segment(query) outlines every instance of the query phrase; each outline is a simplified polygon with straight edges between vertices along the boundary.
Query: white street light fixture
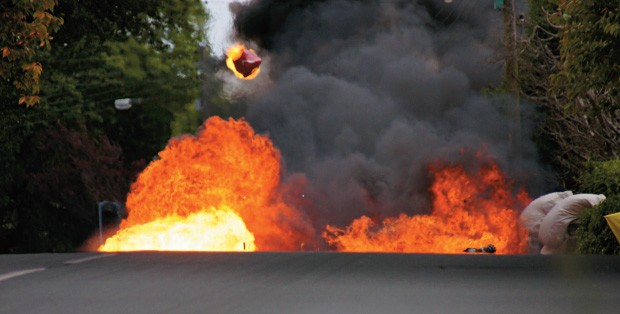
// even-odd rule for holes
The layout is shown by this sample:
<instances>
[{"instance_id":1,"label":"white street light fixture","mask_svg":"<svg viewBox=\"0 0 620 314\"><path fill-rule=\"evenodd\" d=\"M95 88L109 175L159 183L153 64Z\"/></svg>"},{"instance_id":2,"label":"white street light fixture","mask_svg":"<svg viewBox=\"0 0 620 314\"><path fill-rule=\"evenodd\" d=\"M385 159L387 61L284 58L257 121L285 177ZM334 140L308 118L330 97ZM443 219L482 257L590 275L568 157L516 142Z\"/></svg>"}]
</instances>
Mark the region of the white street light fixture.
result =
<instances>
[{"instance_id":1,"label":"white street light fixture","mask_svg":"<svg viewBox=\"0 0 620 314\"><path fill-rule=\"evenodd\" d=\"M114 105L117 110L126 110L131 108L133 104L138 104L142 102L142 98L124 98L122 99L117 99L114 101Z\"/></svg>"}]
</instances>

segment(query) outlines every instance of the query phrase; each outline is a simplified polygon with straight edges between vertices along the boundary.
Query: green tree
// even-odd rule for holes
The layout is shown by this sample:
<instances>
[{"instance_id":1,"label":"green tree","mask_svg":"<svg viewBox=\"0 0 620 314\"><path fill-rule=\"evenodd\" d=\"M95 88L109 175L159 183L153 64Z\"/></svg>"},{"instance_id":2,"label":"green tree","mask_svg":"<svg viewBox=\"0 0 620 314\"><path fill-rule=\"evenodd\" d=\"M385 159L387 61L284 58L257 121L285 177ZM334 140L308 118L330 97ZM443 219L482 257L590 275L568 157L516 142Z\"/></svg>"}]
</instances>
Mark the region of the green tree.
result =
<instances>
[{"instance_id":1,"label":"green tree","mask_svg":"<svg viewBox=\"0 0 620 314\"><path fill-rule=\"evenodd\" d=\"M40 78L40 105L32 107L18 106L11 100L19 94L15 86L0 85L0 121L3 125L0 135L3 145L0 150L0 252L73 251L93 230L96 217L95 202L104 199L123 200L136 173L162 149L172 134L175 119L187 119L187 110L198 96L200 81L197 66L201 44L205 45L205 26L208 18L199 0L176 0L170 1L64 0L55 7L54 14L66 22L54 36L54 50L39 50L32 60L45 65L45 71ZM116 111L113 105L115 98L142 97L144 102L127 111ZM199 119L188 119L192 123L199 124Z\"/></svg>"},{"instance_id":2,"label":"green tree","mask_svg":"<svg viewBox=\"0 0 620 314\"><path fill-rule=\"evenodd\" d=\"M59 29L63 22L62 18L52 15L57 0L38 0L26 1L12 0L4 3L0 11L0 51L1 55L0 70L0 78L3 84L10 81L18 91L20 98L16 101L27 106L33 106L39 102L39 82L43 67L41 63L33 60L38 51L50 46L51 34Z\"/></svg>"},{"instance_id":3,"label":"green tree","mask_svg":"<svg viewBox=\"0 0 620 314\"><path fill-rule=\"evenodd\" d=\"M620 90L620 52L617 48L620 39L618 31L620 9L615 1L590 0L586 1L546 0L529 0L530 12L527 19L526 35L521 38L520 45L522 49L519 78L522 94L538 104L545 116L538 138L542 152L558 172L560 181L568 188L576 186L576 179L589 161L602 161L617 158L620 154L620 138L618 97Z\"/></svg>"},{"instance_id":4,"label":"green tree","mask_svg":"<svg viewBox=\"0 0 620 314\"><path fill-rule=\"evenodd\" d=\"M577 102L582 101L595 110L611 111L620 109L620 51L617 47L620 43L620 7L616 0L596 0L568 1L559 1L559 12L555 14L555 19L561 26L559 33L560 38L561 68L559 72L552 76L554 87L565 95L569 101Z\"/></svg>"},{"instance_id":5,"label":"green tree","mask_svg":"<svg viewBox=\"0 0 620 314\"><path fill-rule=\"evenodd\" d=\"M616 213L620 212L620 159L603 162L597 162L589 163L586 169L579 178L579 186L581 191L585 191L589 193L604 194L608 198L600 204L592 208L585 209L580 216L580 225L577 231L577 246L580 253L585 254L620 254L620 244L604 218L605 215Z\"/></svg>"}]
</instances>

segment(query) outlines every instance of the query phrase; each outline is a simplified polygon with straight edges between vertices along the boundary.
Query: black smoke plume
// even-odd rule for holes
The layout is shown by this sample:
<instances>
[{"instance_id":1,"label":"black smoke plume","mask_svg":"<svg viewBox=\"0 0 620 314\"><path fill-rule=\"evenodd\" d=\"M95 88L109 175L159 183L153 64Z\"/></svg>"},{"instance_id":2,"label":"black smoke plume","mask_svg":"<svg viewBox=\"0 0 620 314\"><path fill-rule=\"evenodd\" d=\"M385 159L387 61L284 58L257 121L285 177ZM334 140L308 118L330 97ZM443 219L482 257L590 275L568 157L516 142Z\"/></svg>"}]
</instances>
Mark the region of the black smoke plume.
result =
<instances>
[{"instance_id":1,"label":"black smoke plume","mask_svg":"<svg viewBox=\"0 0 620 314\"><path fill-rule=\"evenodd\" d=\"M493 4L474 0L396 1L286 1L264 0L233 5L237 37L257 43L262 53L270 55L270 79L274 81L267 93L250 101L247 119L258 132L268 133L282 153L286 169L286 184L297 185L306 183L298 194L305 198L296 200L313 221L317 230L322 230L325 224L346 225L363 214L379 218L403 214L428 213L430 209L428 165L433 162L457 163L473 168L481 165L469 152L484 151L493 156L514 181L534 194L542 188L542 169L538 166L536 148L528 139L531 126L523 119L520 155L509 154L511 122L504 107L511 102L499 97L486 95L483 91L501 83L503 51L500 43L503 33L501 12L494 10Z\"/></svg>"}]
</instances>

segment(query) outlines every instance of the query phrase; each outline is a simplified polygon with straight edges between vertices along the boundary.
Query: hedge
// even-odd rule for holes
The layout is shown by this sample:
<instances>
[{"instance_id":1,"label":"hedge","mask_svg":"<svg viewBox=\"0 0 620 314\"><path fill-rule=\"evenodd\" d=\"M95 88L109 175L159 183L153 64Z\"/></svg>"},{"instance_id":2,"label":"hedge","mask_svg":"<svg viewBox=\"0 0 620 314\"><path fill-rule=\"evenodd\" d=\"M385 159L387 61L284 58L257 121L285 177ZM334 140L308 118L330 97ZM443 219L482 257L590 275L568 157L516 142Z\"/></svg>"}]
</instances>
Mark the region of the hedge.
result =
<instances>
[{"instance_id":1,"label":"hedge","mask_svg":"<svg viewBox=\"0 0 620 314\"><path fill-rule=\"evenodd\" d=\"M577 231L577 249L579 253L586 254L620 254L620 244L609 227L604 217L605 215L620 212L620 159L603 162L595 162L588 164L587 170L578 178L579 187L582 193L604 194L607 199L595 207L584 210L580 216L580 225Z\"/></svg>"}]
</instances>

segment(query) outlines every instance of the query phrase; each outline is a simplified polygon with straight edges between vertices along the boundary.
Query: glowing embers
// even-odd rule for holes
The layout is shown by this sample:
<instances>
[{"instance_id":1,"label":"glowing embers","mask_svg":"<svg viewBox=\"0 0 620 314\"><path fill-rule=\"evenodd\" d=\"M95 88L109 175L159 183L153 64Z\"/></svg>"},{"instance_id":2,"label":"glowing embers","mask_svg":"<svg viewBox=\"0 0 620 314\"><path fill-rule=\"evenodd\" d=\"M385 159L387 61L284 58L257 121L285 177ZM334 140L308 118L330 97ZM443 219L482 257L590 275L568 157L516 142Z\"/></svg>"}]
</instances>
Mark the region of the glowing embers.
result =
<instances>
[{"instance_id":1,"label":"glowing embers","mask_svg":"<svg viewBox=\"0 0 620 314\"><path fill-rule=\"evenodd\" d=\"M404 214L381 221L375 221L365 216L356 219L346 228L338 228L328 225L323 236L328 243L340 251L377 252L455 253L462 253L465 248L494 244L499 254L514 254L525 253L527 248L527 232L517 219L518 212L513 208L522 207L529 201L526 194L522 191L517 197L511 194L510 184L496 164L491 163L480 168L477 173L469 174L460 166L440 167L436 165L430 168L435 180L430 189L433 195L433 211L428 215L409 216Z\"/></svg>"},{"instance_id":2,"label":"glowing embers","mask_svg":"<svg viewBox=\"0 0 620 314\"><path fill-rule=\"evenodd\" d=\"M260 72L260 66L262 62L262 58L258 57L254 50L248 49L243 45L239 44L236 44L228 48L226 62L227 66L238 78L248 80L254 79Z\"/></svg>"}]
</instances>

